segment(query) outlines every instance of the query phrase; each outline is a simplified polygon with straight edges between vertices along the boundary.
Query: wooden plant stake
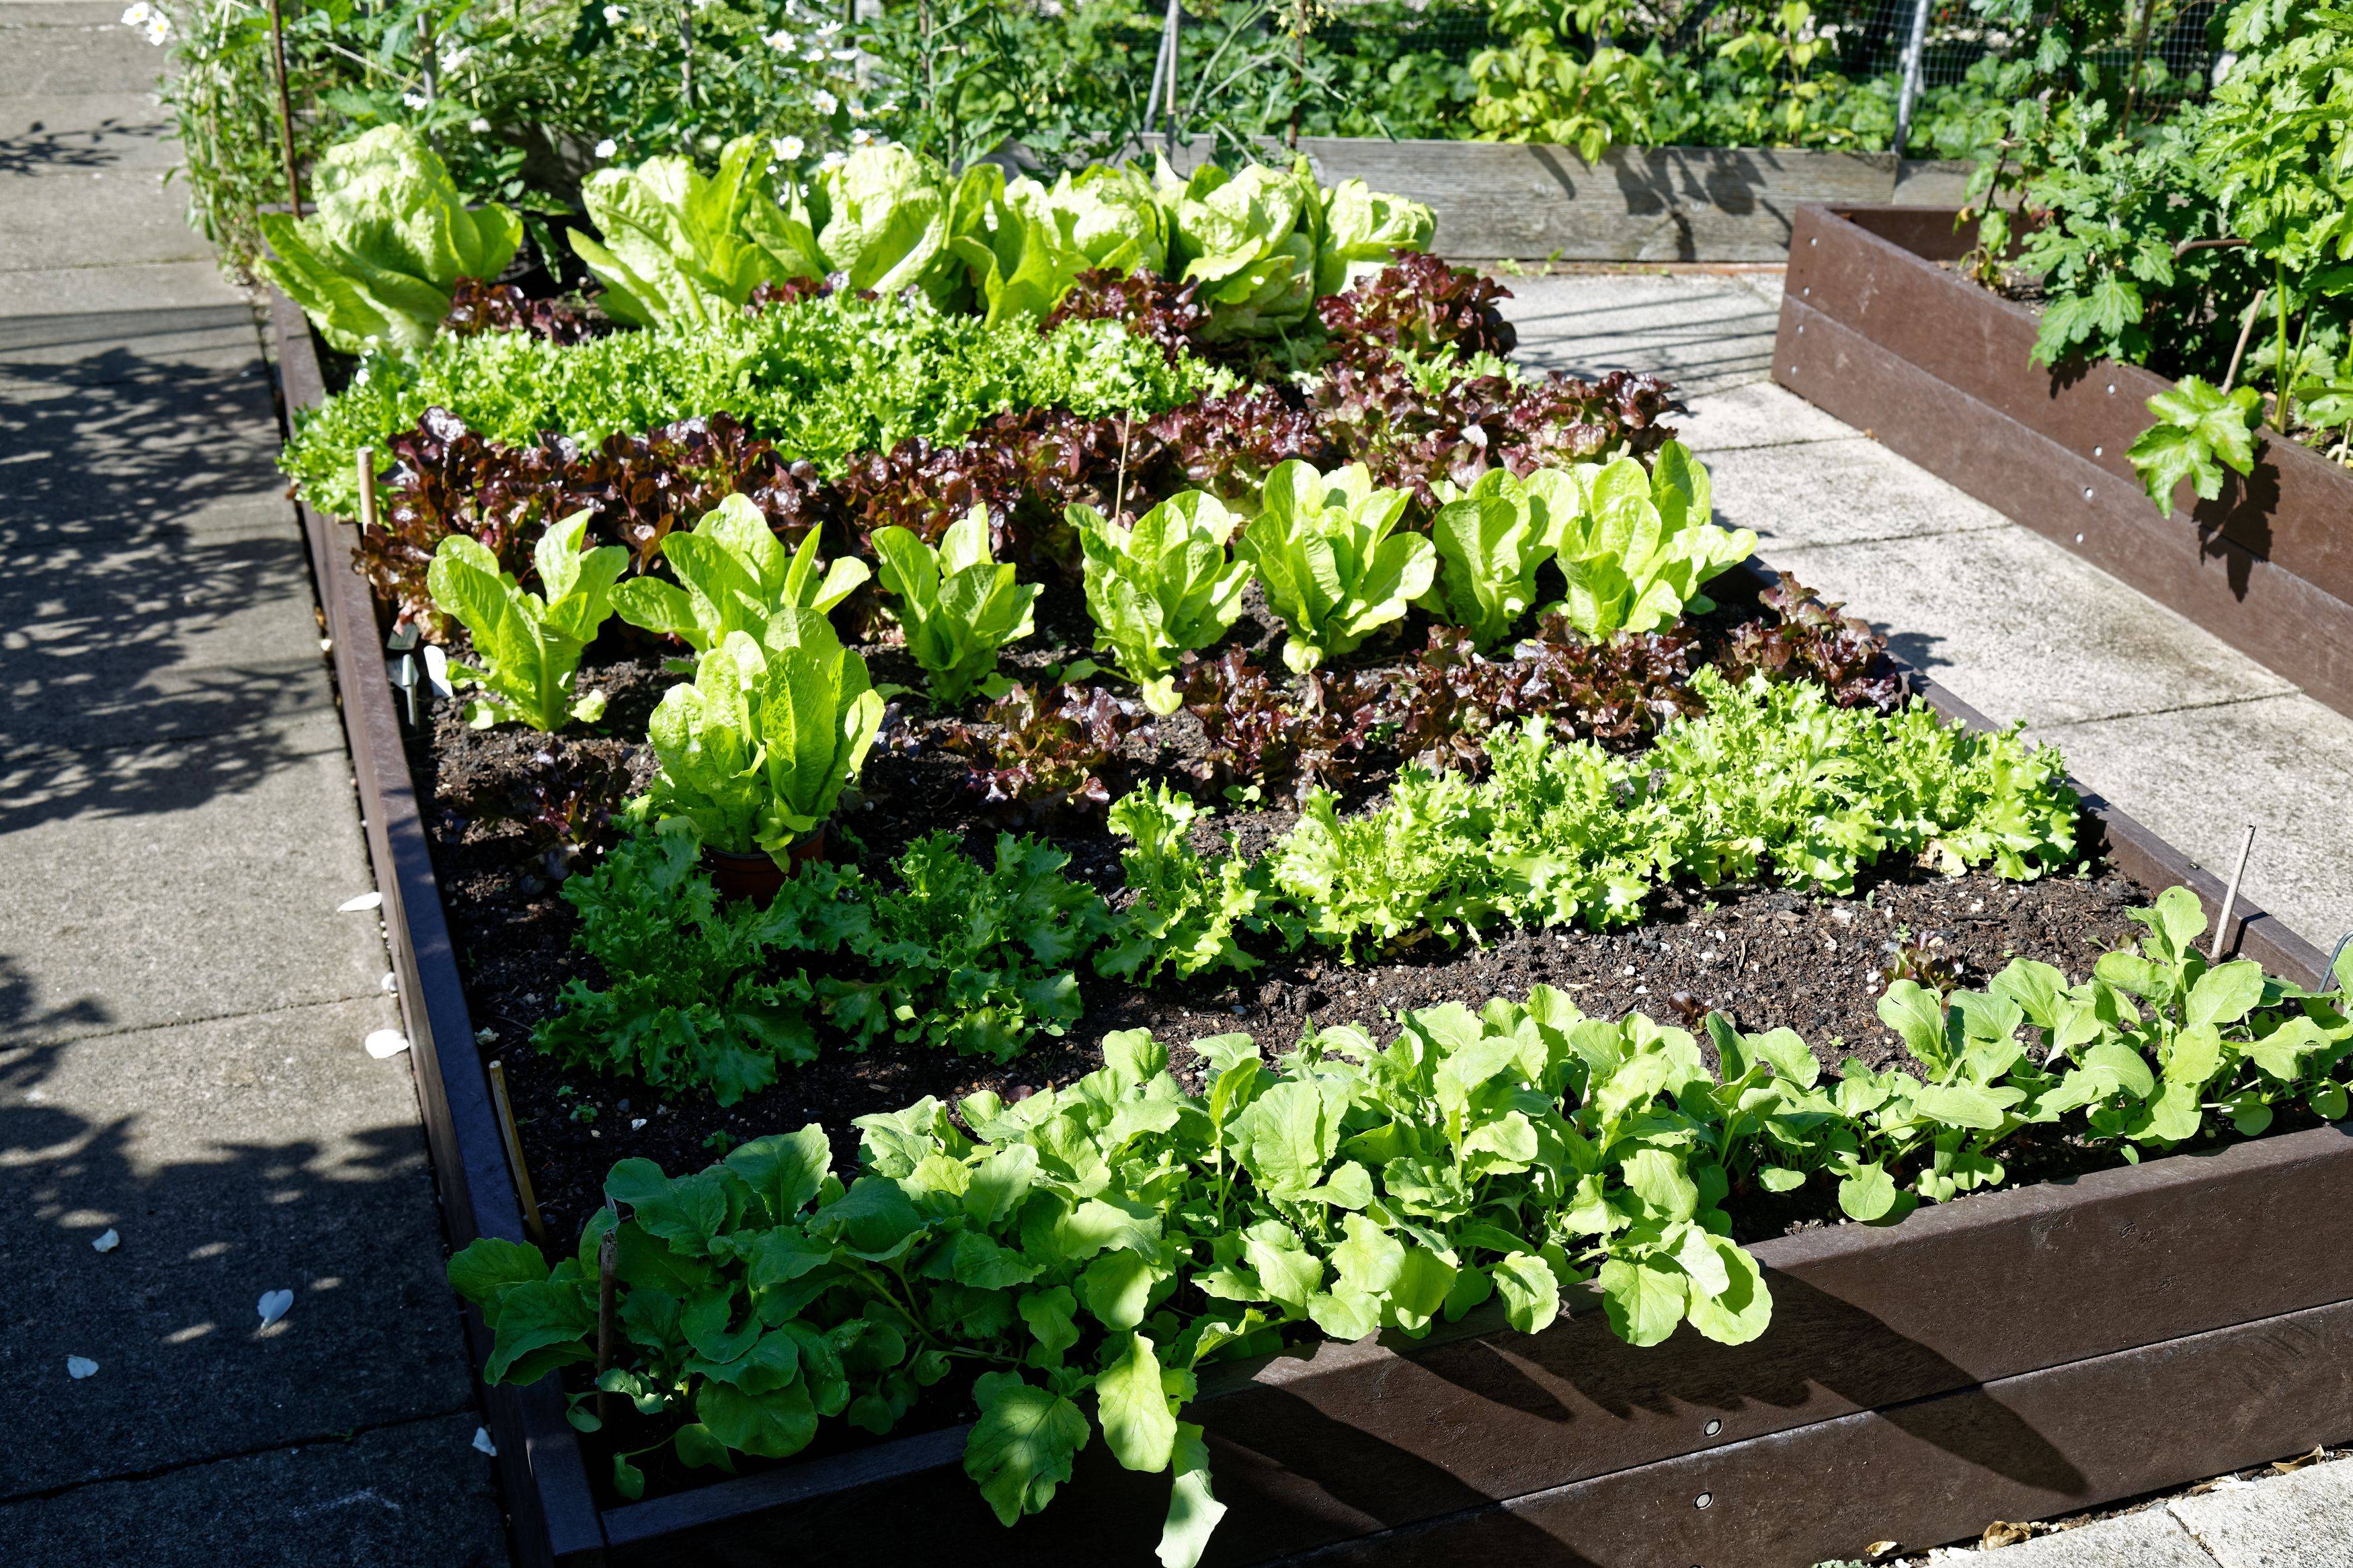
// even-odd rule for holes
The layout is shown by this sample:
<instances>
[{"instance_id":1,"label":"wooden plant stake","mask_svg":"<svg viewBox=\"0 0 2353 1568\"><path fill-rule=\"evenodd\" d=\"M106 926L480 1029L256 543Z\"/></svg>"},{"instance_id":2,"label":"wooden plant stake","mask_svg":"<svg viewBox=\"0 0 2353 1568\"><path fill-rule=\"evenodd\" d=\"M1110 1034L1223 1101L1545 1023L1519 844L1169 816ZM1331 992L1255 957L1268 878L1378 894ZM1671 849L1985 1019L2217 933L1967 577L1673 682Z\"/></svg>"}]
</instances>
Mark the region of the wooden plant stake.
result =
<instances>
[{"instance_id":1,"label":"wooden plant stake","mask_svg":"<svg viewBox=\"0 0 2353 1568\"><path fill-rule=\"evenodd\" d=\"M2210 963L2219 963L2224 947L2228 928L2243 873L2247 865L2256 830L2254 825L2248 824L2236 865L2227 886L2209 953Z\"/></svg>"},{"instance_id":2,"label":"wooden plant stake","mask_svg":"<svg viewBox=\"0 0 2353 1568\"><path fill-rule=\"evenodd\" d=\"M534 1243L544 1243L543 1225L525 1163L501 1061L491 1060L486 1067L504 1143L515 1178L526 1227Z\"/></svg>"},{"instance_id":3,"label":"wooden plant stake","mask_svg":"<svg viewBox=\"0 0 2353 1568\"><path fill-rule=\"evenodd\" d=\"M355 468L360 506L360 528L364 536L380 525L374 450L368 447L360 447L355 453Z\"/></svg>"},{"instance_id":4,"label":"wooden plant stake","mask_svg":"<svg viewBox=\"0 0 2353 1568\"><path fill-rule=\"evenodd\" d=\"M598 1320L596 1354L598 1387L596 1398L596 1413L601 1425L607 1418L607 1395L602 1384L602 1378L610 1366L616 1279L617 1230L607 1230L600 1241L598 1251Z\"/></svg>"},{"instance_id":5,"label":"wooden plant stake","mask_svg":"<svg viewBox=\"0 0 2353 1568\"><path fill-rule=\"evenodd\" d=\"M269 17L277 86L278 118L290 216L298 221L302 216L297 159L291 124L290 100L280 0L269 0Z\"/></svg>"}]
</instances>

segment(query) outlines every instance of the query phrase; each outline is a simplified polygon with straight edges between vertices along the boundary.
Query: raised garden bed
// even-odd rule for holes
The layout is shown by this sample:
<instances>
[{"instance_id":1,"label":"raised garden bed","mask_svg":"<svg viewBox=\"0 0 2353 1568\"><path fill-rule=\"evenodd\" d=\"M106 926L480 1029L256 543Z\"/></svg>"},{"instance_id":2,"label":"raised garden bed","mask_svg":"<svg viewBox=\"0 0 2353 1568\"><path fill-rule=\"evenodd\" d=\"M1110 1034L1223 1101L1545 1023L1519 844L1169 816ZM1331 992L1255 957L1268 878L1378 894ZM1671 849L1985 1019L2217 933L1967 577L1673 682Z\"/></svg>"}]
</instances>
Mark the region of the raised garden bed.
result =
<instances>
[{"instance_id":1,"label":"raised garden bed","mask_svg":"<svg viewBox=\"0 0 2353 1568\"><path fill-rule=\"evenodd\" d=\"M2353 473L2266 430L2251 477L2229 476L2216 500L2197 501L2184 481L2168 519L2147 498L2126 453L2148 421L2147 400L2172 384L2147 369L2108 362L2052 373L2030 363L2038 326L2032 310L1975 284L1947 265L1975 242L1949 207L1832 205L1803 208L1794 230L1773 371L1776 380L1905 457L2189 618L2341 712L2353 713Z\"/></svg>"},{"instance_id":2,"label":"raised garden bed","mask_svg":"<svg viewBox=\"0 0 2353 1568\"><path fill-rule=\"evenodd\" d=\"M1594 163L1565 146L1441 140L1302 137L1296 145L1326 184L1352 177L1430 206L1451 255L1463 260L1764 263L1784 258L1797 213L1810 203L1958 202L1970 165L1873 153L1780 148L1611 147ZM1209 153L1206 140L1192 151L1196 160Z\"/></svg>"},{"instance_id":3,"label":"raised garden bed","mask_svg":"<svg viewBox=\"0 0 2353 1568\"><path fill-rule=\"evenodd\" d=\"M1208 1560L1239 1564L1299 1556L1403 1563L1482 1547L1525 1562L1804 1565L1890 1538L1918 1546L1975 1531L1989 1519L2062 1512L2335 1439L2352 1363L2334 1352L2353 1328L2353 1268L2336 1264L2353 1231L2353 1152L2340 1130L2322 1127L1970 1199L1885 1227L1810 1227L1755 1246L1778 1302L1770 1331L1736 1350L1682 1334L1656 1351L1629 1349L1584 1310L1527 1337L1483 1309L1427 1342L1394 1348L1373 1341L1218 1369L1191 1413L1208 1430L1226 1518ZM1097 1443L1051 1510L1005 1531L962 1473L965 1430L954 1418L863 1447L821 1447L780 1466L627 1503L596 1487L554 1380L488 1394L522 1558L529 1563L902 1562L928 1552L1019 1563L1148 1561L1166 1483L1119 1469ZM522 1016L491 1022L470 1008L413 764L497 758L406 734L381 663L378 610L350 565L352 530L305 509L451 1240L523 1236L522 1212L481 1062L503 1054L515 1078L552 1241L561 1247L582 1215L565 1173L637 1152L691 1165L696 1145L649 1116L644 1146L622 1146L629 1111L600 1102L595 1121L565 1121L521 1058ZM1062 1048L1003 1070L877 1049L867 1068L939 1074L950 1082L886 1081L825 1115L898 1104L924 1089L1062 1076L1089 1067L1083 1043L1106 1026L1151 1023L1170 1041L1240 1026L1279 1046L1296 1025L1549 983L1587 985L1597 1015L1703 981L1671 918L1626 936L1515 938L1445 963L1366 965L1326 990L1185 988L1118 1017L1119 995L1089 994L1087 1022ZM1757 948L1790 968L1759 985L1833 987L1856 961L1799 960L1822 937L1863 919L1950 926L1952 954L1989 968L2008 945L2079 958L2120 935L2119 902L2181 882L2214 910L2222 889L2121 814L2087 801L2108 868L2093 880L2037 883L2022 902L1989 879L1883 885L1890 913L1782 895L1730 895L1685 917L1756 925ZM520 885L496 909L459 845L440 865L464 889L456 921L506 921L520 958L556 905ZM2300 984L2320 978L2321 955L2242 900L2224 945ZM315 400L321 386L308 329L281 300L274 314L288 405ZM1846 995L1795 1022L1819 1034L1871 1026ZM483 964L474 987L512 1006L536 984ZM807 1105L746 1103L747 1132L797 1121ZM1983 722L1925 680L1929 700L1966 722Z\"/></svg>"}]
</instances>

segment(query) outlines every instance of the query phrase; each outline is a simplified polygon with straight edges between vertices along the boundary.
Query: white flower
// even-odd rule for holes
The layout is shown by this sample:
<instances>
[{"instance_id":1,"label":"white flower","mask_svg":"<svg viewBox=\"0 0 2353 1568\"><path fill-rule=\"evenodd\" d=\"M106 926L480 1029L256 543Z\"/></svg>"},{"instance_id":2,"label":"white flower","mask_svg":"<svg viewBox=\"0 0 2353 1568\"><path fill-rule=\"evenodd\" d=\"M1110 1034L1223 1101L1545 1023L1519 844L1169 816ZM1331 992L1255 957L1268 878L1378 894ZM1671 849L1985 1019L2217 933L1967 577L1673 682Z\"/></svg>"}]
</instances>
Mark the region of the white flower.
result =
<instances>
[{"instance_id":1,"label":"white flower","mask_svg":"<svg viewBox=\"0 0 2353 1568\"><path fill-rule=\"evenodd\" d=\"M594 149L594 155L600 159L611 159L617 152L617 143L612 138L607 138L600 141Z\"/></svg>"},{"instance_id":2,"label":"white flower","mask_svg":"<svg viewBox=\"0 0 2353 1568\"><path fill-rule=\"evenodd\" d=\"M714 133L706 133L700 138L698 145L705 152L716 151L721 144L719 136Z\"/></svg>"},{"instance_id":3,"label":"white flower","mask_svg":"<svg viewBox=\"0 0 2353 1568\"><path fill-rule=\"evenodd\" d=\"M169 17L158 13L150 19L144 35L151 45L160 47L169 39L173 30Z\"/></svg>"},{"instance_id":4,"label":"white flower","mask_svg":"<svg viewBox=\"0 0 2353 1568\"><path fill-rule=\"evenodd\" d=\"M603 7L603 16L608 26L617 26L626 18L627 11L620 5L608 4Z\"/></svg>"},{"instance_id":5,"label":"white flower","mask_svg":"<svg viewBox=\"0 0 2353 1568\"><path fill-rule=\"evenodd\" d=\"M830 51L830 58L839 61L853 61L859 58L859 50L852 48L838 48Z\"/></svg>"},{"instance_id":6,"label":"white flower","mask_svg":"<svg viewBox=\"0 0 2353 1568\"><path fill-rule=\"evenodd\" d=\"M821 37L828 38L841 30L841 24L837 21L828 20L818 26L816 30L818 35Z\"/></svg>"},{"instance_id":7,"label":"white flower","mask_svg":"<svg viewBox=\"0 0 2353 1568\"><path fill-rule=\"evenodd\" d=\"M442 58L442 66L445 70L455 71L462 68L470 58L472 50L470 45L454 49Z\"/></svg>"},{"instance_id":8,"label":"white flower","mask_svg":"<svg viewBox=\"0 0 2353 1568\"><path fill-rule=\"evenodd\" d=\"M850 131L849 140L853 146L863 146L872 142L874 139L871 132L862 127Z\"/></svg>"},{"instance_id":9,"label":"white flower","mask_svg":"<svg viewBox=\"0 0 2353 1568\"><path fill-rule=\"evenodd\" d=\"M828 58L827 51L821 47L813 47L804 53L802 58L806 63L818 64L824 63Z\"/></svg>"},{"instance_id":10,"label":"white flower","mask_svg":"<svg viewBox=\"0 0 2353 1568\"><path fill-rule=\"evenodd\" d=\"M828 90L820 89L813 95L813 103L821 115L832 115L839 108L839 100L834 94Z\"/></svg>"},{"instance_id":11,"label":"white flower","mask_svg":"<svg viewBox=\"0 0 2353 1568\"><path fill-rule=\"evenodd\" d=\"M828 151L820 161L822 168L833 168L846 162L847 155L839 151Z\"/></svg>"},{"instance_id":12,"label":"white flower","mask_svg":"<svg viewBox=\"0 0 2353 1568\"><path fill-rule=\"evenodd\" d=\"M403 95L403 103L412 110L423 110L430 100L421 92L409 92Z\"/></svg>"},{"instance_id":13,"label":"white flower","mask_svg":"<svg viewBox=\"0 0 2353 1568\"><path fill-rule=\"evenodd\" d=\"M763 37L761 41L769 47L781 51L789 51L795 43L794 35L787 29L780 28Z\"/></svg>"},{"instance_id":14,"label":"white flower","mask_svg":"<svg viewBox=\"0 0 2353 1568\"><path fill-rule=\"evenodd\" d=\"M468 127L470 132L479 135L487 134L491 129L491 122L485 118L477 118L470 121Z\"/></svg>"},{"instance_id":15,"label":"white flower","mask_svg":"<svg viewBox=\"0 0 2353 1568\"><path fill-rule=\"evenodd\" d=\"M803 139L797 136L786 136L772 140L772 149L776 157L781 161L796 161L802 157L806 150Z\"/></svg>"}]
</instances>

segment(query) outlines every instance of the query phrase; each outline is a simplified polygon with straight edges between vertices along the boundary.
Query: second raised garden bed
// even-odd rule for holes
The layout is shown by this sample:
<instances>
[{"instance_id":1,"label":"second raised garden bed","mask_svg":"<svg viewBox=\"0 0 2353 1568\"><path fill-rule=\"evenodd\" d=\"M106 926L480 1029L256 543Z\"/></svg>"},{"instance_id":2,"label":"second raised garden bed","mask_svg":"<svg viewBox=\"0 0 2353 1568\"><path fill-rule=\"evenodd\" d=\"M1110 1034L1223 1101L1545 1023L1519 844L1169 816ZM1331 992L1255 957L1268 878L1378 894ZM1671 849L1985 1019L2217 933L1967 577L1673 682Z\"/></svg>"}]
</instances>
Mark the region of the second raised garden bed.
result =
<instances>
[{"instance_id":1,"label":"second raised garden bed","mask_svg":"<svg viewBox=\"0 0 2353 1568\"><path fill-rule=\"evenodd\" d=\"M1648 1352L1620 1343L1588 1306L1529 1336L1482 1311L1420 1343L1366 1342L1220 1368L1190 1413L1207 1430L1225 1518L1207 1562L1420 1563L1463 1552L1609 1568L1798 1568L1889 1540L1921 1547L2008 1520L2075 1510L2342 1438L2353 1361L2353 1139L2332 1126L1970 1198L1884 1227L1816 1227L1755 1245L1778 1303L1771 1329L1737 1349L1683 1334ZM962 1473L965 1428L954 1424L626 1502L596 1484L554 1381L487 1394L522 1560L536 1564L899 1563L926 1559L1034 1564L1149 1562L1167 1482L1118 1469L1097 1442L1051 1509L1007 1531ZM385 678L378 611L351 563L351 527L305 510L451 1242L524 1235L523 1210L483 1062L524 1049L512 1024L484 1048L456 949L409 735ZM2221 889L2122 814L2089 799L2087 833L2106 866L2094 881L2052 883L2036 932L2114 942L2120 903L2184 883L2216 914ZM1592 1011L1644 1004L1626 958L1659 990L1682 972L1641 935L1558 938L1559 955L1474 974L1492 991L1540 979L1589 982ZM582 1216L562 1177L584 1144L606 1160L634 1150L591 1141L519 1079L557 1247ZM1959 902L2001 886L1894 880L1886 894L1924 921L1943 915L1971 955L1990 968L2013 926ZM2298 984L2320 979L2322 955L2242 901L2223 946ZM1725 895L1724 911L1685 908L1686 918L1792 924L1791 952L1841 927L1840 910L1793 897ZM315 401L321 387L310 332L281 300L274 316L289 406ZM1386 964L1372 971L1393 994L1314 1003L1315 1014L1436 999L1441 971ZM1191 999L1280 1047L1267 998ZM1927 698L1963 722L1983 721L1925 680ZM1016 1074L1084 1068L1076 1049ZM543 940L517 923L518 948Z\"/></svg>"},{"instance_id":2,"label":"second raised garden bed","mask_svg":"<svg viewBox=\"0 0 2353 1568\"><path fill-rule=\"evenodd\" d=\"M2229 475L2216 500L2197 501L2184 480L2169 519L2148 500L2126 453L2150 420L2146 402L2172 384L2147 369L2107 362L2050 372L2030 362L2038 327L2032 310L1978 286L1947 265L1975 243L1950 206L1811 205L1797 215L1774 363L1776 380L1900 454L2202 626L2342 713L2353 710L2353 472L2265 430L2251 476Z\"/></svg>"}]
</instances>

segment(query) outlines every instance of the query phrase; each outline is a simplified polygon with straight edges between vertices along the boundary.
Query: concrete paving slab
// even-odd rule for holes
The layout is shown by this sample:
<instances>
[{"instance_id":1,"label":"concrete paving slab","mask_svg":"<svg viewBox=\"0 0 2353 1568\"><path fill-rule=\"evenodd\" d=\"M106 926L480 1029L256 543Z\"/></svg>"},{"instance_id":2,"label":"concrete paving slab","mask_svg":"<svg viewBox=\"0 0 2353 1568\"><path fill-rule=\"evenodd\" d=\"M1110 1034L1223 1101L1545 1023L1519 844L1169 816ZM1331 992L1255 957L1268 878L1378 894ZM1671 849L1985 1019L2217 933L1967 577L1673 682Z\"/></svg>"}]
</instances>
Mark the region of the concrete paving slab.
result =
<instances>
[{"instance_id":1,"label":"concrete paving slab","mask_svg":"<svg viewBox=\"0 0 2353 1568\"><path fill-rule=\"evenodd\" d=\"M2222 1568L2342 1568L2353 1560L2353 1461L2322 1463L2285 1475L2174 1500L2169 1510Z\"/></svg>"},{"instance_id":2,"label":"concrete paving slab","mask_svg":"<svg viewBox=\"0 0 2353 1568\"><path fill-rule=\"evenodd\" d=\"M74 169L161 171L179 162L181 149L169 137L172 120L152 91L133 91L0 99L0 176ZM5 25L8 13L0 9L0 26Z\"/></svg>"},{"instance_id":3,"label":"concrete paving slab","mask_svg":"<svg viewBox=\"0 0 2353 1568\"><path fill-rule=\"evenodd\" d=\"M2294 689L2286 681L2037 534L2014 526L1936 535L1932 548L1921 540L1775 550L1767 559L1888 633L1891 647L1993 718L2045 725L2278 695ZM2141 805L2126 796L2120 802L2137 815ZM1918 473L1923 489L1942 484Z\"/></svg>"},{"instance_id":4,"label":"concrete paving slab","mask_svg":"<svg viewBox=\"0 0 2353 1568\"><path fill-rule=\"evenodd\" d=\"M2255 700L2040 728L2034 733L2062 747L2078 778L2127 807L2149 827L2227 879L2249 822L2258 828L2244 882L2250 897L2327 952L2353 925L2353 721L2298 692Z\"/></svg>"},{"instance_id":5,"label":"concrete paving slab","mask_svg":"<svg viewBox=\"0 0 2353 1568\"><path fill-rule=\"evenodd\" d=\"M0 316L26 316L214 305L243 300L244 296L222 277L216 262L208 257L202 260L117 266L66 267L49 265L0 273Z\"/></svg>"},{"instance_id":6,"label":"concrete paving slab","mask_svg":"<svg viewBox=\"0 0 2353 1568\"><path fill-rule=\"evenodd\" d=\"M1717 518L1727 526L1748 527L1760 536L1759 551L1771 559L1797 548L1916 539L1923 536L2013 527L2000 513L1947 487L1925 482L1921 471L1876 443L1850 433L1843 437L1800 444L1738 447L1709 452L1704 460L1712 474Z\"/></svg>"},{"instance_id":7,"label":"concrete paving slab","mask_svg":"<svg viewBox=\"0 0 2353 1568\"><path fill-rule=\"evenodd\" d=\"M491 1459L470 1447L476 1416L460 1413L279 1450L183 1468L142 1482L94 1483L52 1498L0 1507L0 1532L15 1562L26 1564L133 1564L153 1568L491 1568L507 1563Z\"/></svg>"},{"instance_id":8,"label":"concrete paving slab","mask_svg":"<svg viewBox=\"0 0 2353 1568\"><path fill-rule=\"evenodd\" d=\"M179 209L178 192L166 196L160 169L62 169L17 176L12 184L12 219L0 232L0 270L79 266L116 266L211 259L209 242L189 226ZM27 184L49 187L36 193Z\"/></svg>"},{"instance_id":9,"label":"concrete paving slab","mask_svg":"<svg viewBox=\"0 0 2353 1568\"><path fill-rule=\"evenodd\" d=\"M273 461L279 440L269 386L258 366L203 374L153 365L131 349L90 355L82 367L115 366L114 375L75 385L66 367L19 373L16 389L0 403L0 542L37 548L56 540L122 538L156 522L180 522L217 505L283 495L285 481ZM280 501L279 514L290 530L293 515ZM27 391L23 384L38 374L39 389Z\"/></svg>"},{"instance_id":10,"label":"concrete paving slab","mask_svg":"<svg viewBox=\"0 0 2353 1568\"><path fill-rule=\"evenodd\" d=\"M143 377L167 378L172 373L194 373L199 392L206 376L254 372L259 332L250 309L240 300L224 303L123 311L94 311L0 319L0 389L30 395L51 389L111 386Z\"/></svg>"},{"instance_id":11,"label":"concrete paving slab","mask_svg":"<svg viewBox=\"0 0 2353 1568\"><path fill-rule=\"evenodd\" d=\"M1688 412L1678 420L1683 444L1702 453L1810 442L1854 439L1854 429L1771 382L1757 381L1688 399Z\"/></svg>"},{"instance_id":12,"label":"concrete paving slab","mask_svg":"<svg viewBox=\"0 0 2353 1568\"><path fill-rule=\"evenodd\" d=\"M2013 1545L1991 1550L1947 1549L1930 1553L1931 1565L1967 1564L1973 1568L2216 1568L2213 1560L2179 1522L2159 1507L2100 1521Z\"/></svg>"},{"instance_id":13,"label":"concrete paving slab","mask_svg":"<svg viewBox=\"0 0 2353 1568\"><path fill-rule=\"evenodd\" d=\"M133 743L108 750L18 752L0 767L0 1042L37 1043L374 994L387 966L376 916L337 914L336 905L373 886L350 787L350 764L337 717L321 713L175 743Z\"/></svg>"},{"instance_id":14,"label":"concrete paving slab","mask_svg":"<svg viewBox=\"0 0 2353 1568\"><path fill-rule=\"evenodd\" d=\"M48 8L28 15L13 8L0 13L0 97L45 97L118 93L150 89L161 79L167 63L167 51L147 43L144 33L120 24L120 8L100 5Z\"/></svg>"},{"instance_id":15,"label":"concrete paving slab","mask_svg":"<svg viewBox=\"0 0 2353 1568\"><path fill-rule=\"evenodd\" d=\"M1767 375L1778 309L1736 279L1725 275L1581 274L1500 279L1514 297L1503 309L1521 333L1517 360L1535 369L1565 371L1588 379L1615 369L1647 371L1668 376L1686 396L1704 395Z\"/></svg>"},{"instance_id":16,"label":"concrete paving slab","mask_svg":"<svg viewBox=\"0 0 2353 1568\"><path fill-rule=\"evenodd\" d=\"M275 518L245 532L190 541L173 529L146 529L138 542L59 542L29 555L21 569L0 579L0 752L37 745L75 748L111 745L129 734L155 742L216 733L269 720L334 710L311 605L307 555L289 510L281 502Z\"/></svg>"},{"instance_id":17,"label":"concrete paving slab","mask_svg":"<svg viewBox=\"0 0 2353 1568\"><path fill-rule=\"evenodd\" d=\"M392 997L377 996L0 1052L0 1163L17 1198L0 1216L0 1277L10 1280L11 1310L0 1321L0 1378L34 1395L20 1415L18 1455L0 1486L6 1498L471 1406L470 1378L457 1308L442 1279L441 1231L408 1058L372 1058L361 1047L369 1030L398 1026ZM256 1304L274 1289L292 1290L294 1304L279 1323L262 1326ZM97 1361L95 1376L69 1380L68 1354ZM121 1243L102 1255L89 1244L110 1227Z\"/></svg>"}]
</instances>

